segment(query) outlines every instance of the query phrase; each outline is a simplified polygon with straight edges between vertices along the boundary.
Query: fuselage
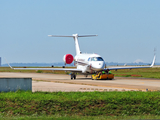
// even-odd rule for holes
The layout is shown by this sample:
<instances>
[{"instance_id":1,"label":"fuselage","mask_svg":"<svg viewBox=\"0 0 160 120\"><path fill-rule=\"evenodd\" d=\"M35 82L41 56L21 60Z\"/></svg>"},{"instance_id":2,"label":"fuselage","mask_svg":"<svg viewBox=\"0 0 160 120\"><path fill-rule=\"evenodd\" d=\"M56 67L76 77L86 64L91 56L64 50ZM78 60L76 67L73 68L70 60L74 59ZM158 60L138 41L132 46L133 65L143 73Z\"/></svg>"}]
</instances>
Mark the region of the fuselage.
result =
<instances>
[{"instance_id":1,"label":"fuselage","mask_svg":"<svg viewBox=\"0 0 160 120\"><path fill-rule=\"evenodd\" d=\"M93 73L98 71L102 71L103 70L105 66L105 62L101 56L97 54L83 54L85 53L81 54L83 53L76 55L74 59L75 63L75 65L77 68L78 69L82 69L82 73Z\"/></svg>"}]
</instances>

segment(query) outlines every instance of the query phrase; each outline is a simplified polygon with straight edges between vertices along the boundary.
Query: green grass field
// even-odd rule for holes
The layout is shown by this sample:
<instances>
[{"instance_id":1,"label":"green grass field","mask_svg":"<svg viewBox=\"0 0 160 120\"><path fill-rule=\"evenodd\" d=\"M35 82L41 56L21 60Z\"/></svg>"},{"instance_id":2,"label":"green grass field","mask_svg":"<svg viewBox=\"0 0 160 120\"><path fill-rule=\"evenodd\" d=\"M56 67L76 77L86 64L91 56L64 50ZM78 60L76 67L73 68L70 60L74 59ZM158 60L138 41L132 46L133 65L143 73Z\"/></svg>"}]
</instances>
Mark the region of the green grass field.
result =
<instances>
[{"instance_id":1,"label":"green grass field","mask_svg":"<svg viewBox=\"0 0 160 120\"><path fill-rule=\"evenodd\" d=\"M100 117L113 116L146 116L148 115L153 116L160 116L160 92L142 92L138 91L138 92L134 91L124 92L51 92L37 92L33 93L29 91L26 92L22 91L18 91L16 92L0 93L0 115L1 117L6 116L10 117L11 116L35 116L33 115L40 116L54 116L54 117L58 115L61 116L95 116Z\"/></svg>"},{"instance_id":2,"label":"green grass field","mask_svg":"<svg viewBox=\"0 0 160 120\"><path fill-rule=\"evenodd\" d=\"M148 78L153 78L160 79L160 68L146 68L142 69L134 69L130 70L126 69L127 70L121 70L115 71L113 70L112 72L115 76L120 77L133 77ZM69 74L69 72L61 71L45 71L37 70L39 71L31 70L13 70L8 67L0 67L0 72L21 72L26 73L24 72L29 73L44 73L59 74Z\"/></svg>"},{"instance_id":3,"label":"green grass field","mask_svg":"<svg viewBox=\"0 0 160 120\"><path fill-rule=\"evenodd\" d=\"M160 119L160 116L147 115L139 116L79 116L75 115L71 116L65 115L64 116L58 115L41 115L43 116L38 115L34 114L36 115L28 116L0 116L0 119L7 120L9 119L13 120L17 119L15 120L36 120L34 119L39 120L142 120L146 119L150 120L152 119L157 120L155 119Z\"/></svg>"},{"instance_id":4,"label":"green grass field","mask_svg":"<svg viewBox=\"0 0 160 120\"><path fill-rule=\"evenodd\" d=\"M149 78L153 78L160 79L160 68L145 68L143 69L137 69L127 70L129 69L124 70L112 71L113 74L115 74L115 76L124 77L134 77Z\"/></svg>"}]
</instances>

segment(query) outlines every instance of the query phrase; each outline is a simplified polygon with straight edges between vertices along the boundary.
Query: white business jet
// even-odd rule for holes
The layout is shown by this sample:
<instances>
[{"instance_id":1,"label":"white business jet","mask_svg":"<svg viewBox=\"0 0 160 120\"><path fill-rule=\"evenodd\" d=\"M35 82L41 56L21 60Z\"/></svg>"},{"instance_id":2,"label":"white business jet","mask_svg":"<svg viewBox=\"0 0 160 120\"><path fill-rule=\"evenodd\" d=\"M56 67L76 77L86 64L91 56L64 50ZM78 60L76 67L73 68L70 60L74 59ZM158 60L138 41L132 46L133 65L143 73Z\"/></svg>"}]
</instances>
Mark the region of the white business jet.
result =
<instances>
[{"instance_id":1,"label":"white business jet","mask_svg":"<svg viewBox=\"0 0 160 120\"><path fill-rule=\"evenodd\" d=\"M76 51L76 56L74 57L70 54L68 54L64 55L63 59L66 65L67 64L71 64L74 60L74 63L76 67L75 69L71 68L13 68L9 65L12 69L17 70L51 70L70 71L71 73L71 79L76 79L76 74L79 73L83 74L87 76L88 74L92 74L103 71L109 72L107 71L111 70L128 69L148 68L152 67L154 65L156 56L154 55L153 61L151 65L152 66L135 67L118 67L106 68L105 62L101 56L97 54L86 54L81 52L79 46L78 41L78 37L89 37L98 36L96 35L82 35L74 34L71 36L64 36L50 35L47 36L51 37L70 37L74 38Z\"/></svg>"}]
</instances>

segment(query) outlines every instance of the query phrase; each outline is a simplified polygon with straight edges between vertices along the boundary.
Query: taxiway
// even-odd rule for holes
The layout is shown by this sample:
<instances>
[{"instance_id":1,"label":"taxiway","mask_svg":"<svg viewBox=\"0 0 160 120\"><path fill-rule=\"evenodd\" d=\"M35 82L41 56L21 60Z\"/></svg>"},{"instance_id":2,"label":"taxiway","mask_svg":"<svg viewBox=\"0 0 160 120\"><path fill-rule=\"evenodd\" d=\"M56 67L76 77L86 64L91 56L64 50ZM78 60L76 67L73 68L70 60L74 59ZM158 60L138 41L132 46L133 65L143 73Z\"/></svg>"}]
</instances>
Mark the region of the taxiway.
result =
<instances>
[{"instance_id":1,"label":"taxiway","mask_svg":"<svg viewBox=\"0 0 160 120\"><path fill-rule=\"evenodd\" d=\"M86 79L83 75L77 75L77 79L76 80L72 80L70 79L70 75L58 74L53 74L35 73L23 73L1 72L0 75L0 77L31 77L33 81L32 84L32 91L96 91L94 90L101 91L111 91L115 90L118 91L139 90L146 91L146 89L151 90L160 90L160 80L158 79L153 79L135 78L114 77L116 78L113 80L91 80L91 78L89 75Z\"/></svg>"}]
</instances>

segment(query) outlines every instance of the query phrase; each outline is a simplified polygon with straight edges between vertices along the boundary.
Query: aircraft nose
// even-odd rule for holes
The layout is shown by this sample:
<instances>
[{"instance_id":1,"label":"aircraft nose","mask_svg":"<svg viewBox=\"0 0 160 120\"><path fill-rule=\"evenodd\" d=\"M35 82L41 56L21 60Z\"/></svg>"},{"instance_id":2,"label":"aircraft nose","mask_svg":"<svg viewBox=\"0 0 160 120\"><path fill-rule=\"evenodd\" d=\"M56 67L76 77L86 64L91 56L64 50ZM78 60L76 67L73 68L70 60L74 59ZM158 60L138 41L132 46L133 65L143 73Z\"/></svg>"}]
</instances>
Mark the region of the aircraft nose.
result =
<instances>
[{"instance_id":1,"label":"aircraft nose","mask_svg":"<svg viewBox=\"0 0 160 120\"><path fill-rule=\"evenodd\" d=\"M105 64L105 62L99 62L98 66L97 67L97 68L102 70L104 68Z\"/></svg>"},{"instance_id":2,"label":"aircraft nose","mask_svg":"<svg viewBox=\"0 0 160 120\"><path fill-rule=\"evenodd\" d=\"M104 69L105 65L105 62L103 61L97 61L92 64L92 69L96 71L100 71Z\"/></svg>"},{"instance_id":3,"label":"aircraft nose","mask_svg":"<svg viewBox=\"0 0 160 120\"><path fill-rule=\"evenodd\" d=\"M101 68L104 68L105 67L105 63L104 60L101 64Z\"/></svg>"}]
</instances>

